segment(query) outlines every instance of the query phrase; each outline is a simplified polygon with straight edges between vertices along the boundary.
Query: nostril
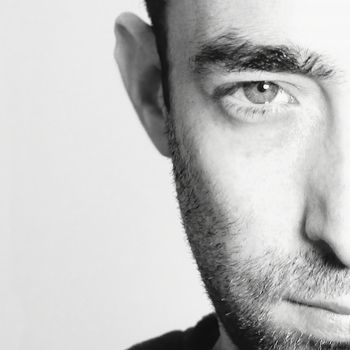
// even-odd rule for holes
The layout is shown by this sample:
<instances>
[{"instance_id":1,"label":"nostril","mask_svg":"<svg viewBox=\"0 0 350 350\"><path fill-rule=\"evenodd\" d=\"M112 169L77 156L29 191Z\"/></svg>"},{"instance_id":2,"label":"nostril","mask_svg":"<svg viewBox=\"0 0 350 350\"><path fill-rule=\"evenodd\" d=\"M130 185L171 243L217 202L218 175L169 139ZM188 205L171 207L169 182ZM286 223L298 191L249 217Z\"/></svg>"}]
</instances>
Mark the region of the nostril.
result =
<instances>
[{"instance_id":1,"label":"nostril","mask_svg":"<svg viewBox=\"0 0 350 350\"><path fill-rule=\"evenodd\" d=\"M324 261L325 265L330 267L334 269L341 270L348 269L348 266L345 265L337 256L337 255L332 252L329 252L329 253L323 256Z\"/></svg>"},{"instance_id":2,"label":"nostril","mask_svg":"<svg viewBox=\"0 0 350 350\"><path fill-rule=\"evenodd\" d=\"M313 227L304 227L303 234L304 238L312 248L312 249L318 253L320 257L323 261L324 265L338 270L349 269L350 264L347 264L347 260L346 258L349 254L346 250L342 249L345 247L345 243L341 244L336 242L335 240L331 238L329 233L325 232L327 228Z\"/></svg>"},{"instance_id":3,"label":"nostril","mask_svg":"<svg viewBox=\"0 0 350 350\"><path fill-rule=\"evenodd\" d=\"M341 261L327 242L320 240L318 241L314 241L313 244L314 248L316 248L319 252L325 266L331 267L333 269L341 270L349 268Z\"/></svg>"},{"instance_id":4,"label":"nostril","mask_svg":"<svg viewBox=\"0 0 350 350\"><path fill-rule=\"evenodd\" d=\"M332 250L332 249L328 243L322 240L316 240L318 241L313 241L313 246L317 248L322 254L323 255L327 256L333 254L334 254Z\"/></svg>"}]
</instances>

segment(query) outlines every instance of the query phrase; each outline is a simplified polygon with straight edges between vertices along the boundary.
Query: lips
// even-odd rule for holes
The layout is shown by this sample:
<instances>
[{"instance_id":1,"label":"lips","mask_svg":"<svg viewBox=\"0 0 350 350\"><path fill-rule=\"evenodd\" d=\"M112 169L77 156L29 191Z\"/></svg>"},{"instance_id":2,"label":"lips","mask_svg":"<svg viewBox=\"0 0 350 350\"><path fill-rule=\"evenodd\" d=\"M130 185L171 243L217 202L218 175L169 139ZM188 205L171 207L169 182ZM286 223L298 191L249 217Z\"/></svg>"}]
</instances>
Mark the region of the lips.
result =
<instances>
[{"instance_id":1,"label":"lips","mask_svg":"<svg viewBox=\"0 0 350 350\"><path fill-rule=\"evenodd\" d=\"M295 298L288 298L288 301L292 303L297 304L304 306L316 308L334 313L339 315L350 316L350 297L349 296L330 300L314 299L311 300Z\"/></svg>"},{"instance_id":2,"label":"lips","mask_svg":"<svg viewBox=\"0 0 350 350\"><path fill-rule=\"evenodd\" d=\"M282 300L273 307L271 311L271 322L280 328L288 332L298 331L308 337L311 336L321 341L340 342L350 343L350 295L336 298L306 298L293 295Z\"/></svg>"}]
</instances>

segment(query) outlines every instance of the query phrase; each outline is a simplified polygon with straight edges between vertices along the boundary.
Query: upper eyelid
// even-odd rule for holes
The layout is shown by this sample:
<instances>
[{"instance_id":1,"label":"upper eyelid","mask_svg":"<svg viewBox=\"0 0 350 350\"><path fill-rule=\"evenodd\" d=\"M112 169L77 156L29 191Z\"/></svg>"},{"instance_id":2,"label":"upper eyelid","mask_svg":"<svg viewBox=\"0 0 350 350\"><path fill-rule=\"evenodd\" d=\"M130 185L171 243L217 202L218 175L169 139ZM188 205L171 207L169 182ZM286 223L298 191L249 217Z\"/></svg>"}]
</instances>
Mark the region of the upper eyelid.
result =
<instances>
[{"instance_id":1,"label":"upper eyelid","mask_svg":"<svg viewBox=\"0 0 350 350\"><path fill-rule=\"evenodd\" d=\"M249 71L227 72L225 73L216 72L216 74L212 74L203 79L198 80L202 86L225 85L231 85L243 83L263 81L268 81L274 83L278 85L287 85L292 86L296 88L300 87L301 88L317 84L319 87L319 83L307 76L296 74L287 73L279 72L278 73L274 72L256 71L253 70Z\"/></svg>"},{"instance_id":2,"label":"upper eyelid","mask_svg":"<svg viewBox=\"0 0 350 350\"><path fill-rule=\"evenodd\" d=\"M233 83L233 84L221 86L218 87L214 90L213 97L216 101L217 100L227 95L228 95L229 92L233 92L238 90L238 89L242 87L242 83Z\"/></svg>"},{"instance_id":3,"label":"upper eyelid","mask_svg":"<svg viewBox=\"0 0 350 350\"><path fill-rule=\"evenodd\" d=\"M269 82L274 84L280 87L280 88L288 93L281 85L279 82L267 80L263 79L265 80L260 80L240 81L235 83L227 84L218 87L214 89L213 96L215 100L219 99L227 95L231 92L233 92L237 91L246 84L256 83L263 82Z\"/></svg>"}]
</instances>

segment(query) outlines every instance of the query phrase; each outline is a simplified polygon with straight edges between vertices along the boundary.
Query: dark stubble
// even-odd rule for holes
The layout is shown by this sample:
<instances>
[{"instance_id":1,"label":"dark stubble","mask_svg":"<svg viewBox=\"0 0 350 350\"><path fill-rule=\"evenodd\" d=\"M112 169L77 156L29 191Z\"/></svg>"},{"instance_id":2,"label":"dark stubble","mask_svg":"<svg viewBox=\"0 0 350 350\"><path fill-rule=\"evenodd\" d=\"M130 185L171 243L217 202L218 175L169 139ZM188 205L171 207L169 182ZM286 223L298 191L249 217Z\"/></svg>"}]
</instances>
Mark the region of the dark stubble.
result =
<instances>
[{"instance_id":1,"label":"dark stubble","mask_svg":"<svg viewBox=\"0 0 350 350\"><path fill-rule=\"evenodd\" d=\"M208 294L215 308L217 316L231 339L240 349L263 350L350 349L350 343L336 343L314 338L295 330L286 331L271 322L270 311L272 306L280 301L288 293L306 298L319 297L339 296L350 293L350 272L330 253L322 253L317 249L301 252L296 256L281 256L277 250L266 251L263 255L247 259L242 256L243 227L240 218L231 217L227 214L213 183L202 172L196 157L197 152L194 145L186 134L182 135L181 144L177 138L173 119L169 116L167 127L178 199L184 227L192 250Z\"/></svg>"}]
</instances>

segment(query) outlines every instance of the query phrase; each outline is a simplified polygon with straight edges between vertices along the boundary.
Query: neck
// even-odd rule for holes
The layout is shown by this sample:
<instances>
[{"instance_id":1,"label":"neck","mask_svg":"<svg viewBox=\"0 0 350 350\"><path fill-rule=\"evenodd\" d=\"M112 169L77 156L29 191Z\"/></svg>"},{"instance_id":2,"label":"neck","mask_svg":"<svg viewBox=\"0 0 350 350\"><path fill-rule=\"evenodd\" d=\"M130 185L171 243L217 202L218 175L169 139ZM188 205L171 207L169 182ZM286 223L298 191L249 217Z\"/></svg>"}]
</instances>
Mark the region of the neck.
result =
<instances>
[{"instance_id":1,"label":"neck","mask_svg":"<svg viewBox=\"0 0 350 350\"><path fill-rule=\"evenodd\" d=\"M219 322L219 326L220 336L217 342L212 350L239 350L232 342L223 327L220 321Z\"/></svg>"}]
</instances>

